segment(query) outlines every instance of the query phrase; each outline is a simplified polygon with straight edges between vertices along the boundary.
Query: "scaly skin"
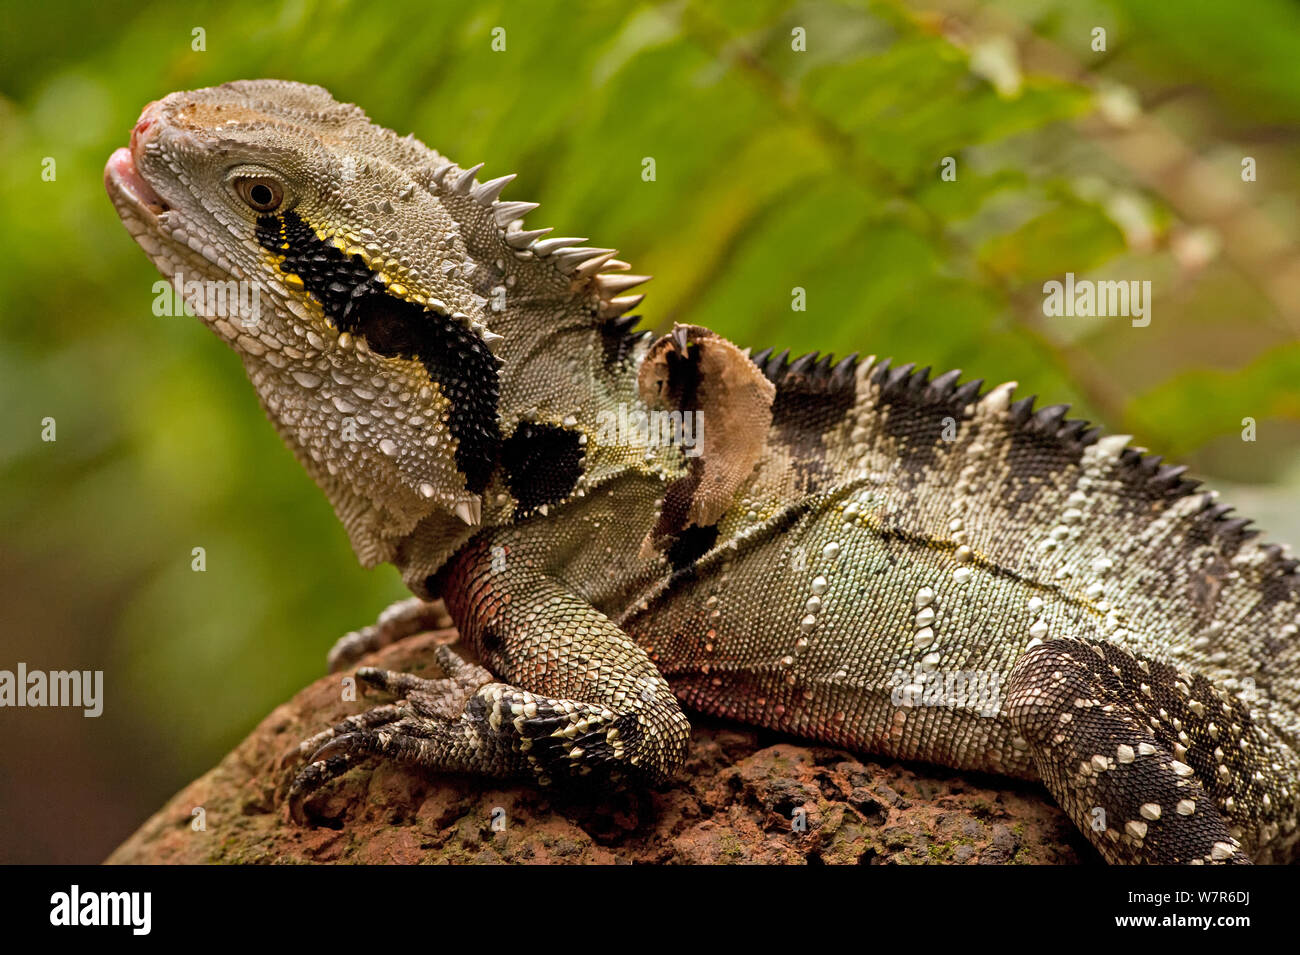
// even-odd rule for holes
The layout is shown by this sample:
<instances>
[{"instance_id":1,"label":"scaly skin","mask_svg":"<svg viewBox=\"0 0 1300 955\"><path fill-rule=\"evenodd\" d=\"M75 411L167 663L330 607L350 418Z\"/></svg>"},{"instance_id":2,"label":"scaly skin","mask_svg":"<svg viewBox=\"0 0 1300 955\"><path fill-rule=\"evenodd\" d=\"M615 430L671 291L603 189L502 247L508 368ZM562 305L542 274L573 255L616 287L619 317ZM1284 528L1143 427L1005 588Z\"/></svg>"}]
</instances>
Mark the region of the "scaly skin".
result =
<instances>
[{"instance_id":1,"label":"scaly skin","mask_svg":"<svg viewBox=\"0 0 1300 955\"><path fill-rule=\"evenodd\" d=\"M681 706L872 752L1041 780L1107 859L1117 862L1239 862L1295 855L1300 723L1300 582L1295 563L1171 469L1053 408L1011 401L1013 384L990 389L871 360L749 355L702 327L681 327L658 341L632 331L635 277L611 253L523 227L532 204L500 200L505 179L483 183L414 139L398 137L316 87L258 80L172 95L146 108L130 145L110 159L105 182L126 227L208 324L239 353L269 417L334 505L363 564L395 563L415 596L335 648L332 667L428 625L442 608L423 602L440 594L481 667L444 652L438 681L361 668L359 676L399 698L313 736L291 791L291 809L305 822L304 797L371 753L424 767L539 778L668 778L682 763L691 731ZM673 413L693 427L647 448L617 426L653 410ZM200 283L247 282L260 306L221 310Z\"/></svg>"}]
</instances>

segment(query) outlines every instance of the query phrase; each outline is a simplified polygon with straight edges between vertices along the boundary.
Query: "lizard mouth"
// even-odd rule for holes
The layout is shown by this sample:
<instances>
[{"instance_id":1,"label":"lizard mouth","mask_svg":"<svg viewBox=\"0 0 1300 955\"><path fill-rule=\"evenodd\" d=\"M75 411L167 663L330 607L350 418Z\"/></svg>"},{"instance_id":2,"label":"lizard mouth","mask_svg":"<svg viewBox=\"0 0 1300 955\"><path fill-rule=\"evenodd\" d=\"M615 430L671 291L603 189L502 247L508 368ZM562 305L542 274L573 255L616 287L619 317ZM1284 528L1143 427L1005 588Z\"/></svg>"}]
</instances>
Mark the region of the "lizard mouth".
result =
<instances>
[{"instance_id":1,"label":"lizard mouth","mask_svg":"<svg viewBox=\"0 0 1300 955\"><path fill-rule=\"evenodd\" d=\"M131 150L124 147L116 150L109 159L105 169L105 184L111 196L121 196L128 200L136 207L147 211L156 217L170 208L145 180L137 172Z\"/></svg>"},{"instance_id":2,"label":"lizard mouth","mask_svg":"<svg viewBox=\"0 0 1300 955\"><path fill-rule=\"evenodd\" d=\"M111 197L123 197L137 208L157 216L170 209L166 203L138 172L135 161L135 153L139 147L142 134L153 124L154 120L142 118L132 131L130 146L117 149L110 157L105 168L105 185Z\"/></svg>"}]
</instances>

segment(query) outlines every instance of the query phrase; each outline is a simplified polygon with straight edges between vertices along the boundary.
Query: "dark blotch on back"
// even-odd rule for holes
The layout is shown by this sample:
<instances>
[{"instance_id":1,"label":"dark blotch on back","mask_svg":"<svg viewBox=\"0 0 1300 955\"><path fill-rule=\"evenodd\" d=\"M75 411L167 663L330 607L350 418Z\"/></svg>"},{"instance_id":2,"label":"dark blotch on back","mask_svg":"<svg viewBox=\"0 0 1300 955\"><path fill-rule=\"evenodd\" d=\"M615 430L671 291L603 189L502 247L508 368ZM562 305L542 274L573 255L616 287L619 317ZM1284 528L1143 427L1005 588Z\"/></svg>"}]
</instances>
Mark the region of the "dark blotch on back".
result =
<instances>
[{"instance_id":1,"label":"dark blotch on back","mask_svg":"<svg viewBox=\"0 0 1300 955\"><path fill-rule=\"evenodd\" d=\"M703 460L697 456L688 459L686 474L669 484L665 490L664 503L652 532L656 545L662 547L664 543L682 532L686 527L692 502L703 472ZM698 406L698 391L700 383L699 362L699 348L692 344L688 346L684 355L674 350L667 351L665 358L669 369L666 379L667 391L661 397L663 405L671 409L693 414L702 411Z\"/></svg>"},{"instance_id":2,"label":"dark blotch on back","mask_svg":"<svg viewBox=\"0 0 1300 955\"><path fill-rule=\"evenodd\" d=\"M855 401L857 355L851 355L835 364L830 354L820 358L816 351L788 363L788 351L773 356L770 349L754 355L752 359L777 388L773 405L772 433L775 438L789 449L804 492L814 492L831 475L826 465L825 434L841 424Z\"/></svg>"},{"instance_id":3,"label":"dark blotch on back","mask_svg":"<svg viewBox=\"0 0 1300 955\"><path fill-rule=\"evenodd\" d=\"M505 482L518 503L516 511L520 517L531 515L540 507L561 501L569 496L581 475L584 455L579 432L552 425L522 422L502 445L501 456Z\"/></svg>"},{"instance_id":4,"label":"dark blotch on back","mask_svg":"<svg viewBox=\"0 0 1300 955\"><path fill-rule=\"evenodd\" d=\"M882 410L880 426L895 442L903 470L918 485L924 481L947 437L955 440L965 426L964 409L978 398L982 379L957 386L961 371L953 370L931 380L929 367L917 371L912 363L892 368L889 360L884 360L871 372L871 382L879 388L877 401Z\"/></svg>"},{"instance_id":5,"label":"dark blotch on back","mask_svg":"<svg viewBox=\"0 0 1300 955\"><path fill-rule=\"evenodd\" d=\"M1034 410L1035 395L1011 403L1008 412L1011 425L1007 438L1009 445L1006 455L1007 488L1003 498L1011 514L1017 513L1023 505L1031 504L1046 491L1056 495L1080 466L1085 448L1096 439L1097 429L1089 430L1085 441L1071 431L1077 425L1086 426L1086 422L1066 422L1067 405L1053 405Z\"/></svg>"},{"instance_id":6,"label":"dark blotch on back","mask_svg":"<svg viewBox=\"0 0 1300 955\"><path fill-rule=\"evenodd\" d=\"M603 355L607 368L614 368L625 363L637 344L653 337L653 332L648 330L639 332L633 331L640 320L640 315L624 315L603 323L600 327Z\"/></svg>"},{"instance_id":7,"label":"dark blotch on back","mask_svg":"<svg viewBox=\"0 0 1300 955\"><path fill-rule=\"evenodd\" d=\"M363 338L372 351L386 357L401 357L420 361L450 404L447 426L457 441L456 462L470 492L482 494L495 467L501 443L497 417L499 386L496 358L480 337L450 316L389 294L360 256L350 256L318 238L312 229L293 212L259 217L255 233L260 246L286 258L282 270L300 276L305 286L321 303L325 313L338 329Z\"/></svg>"}]
</instances>

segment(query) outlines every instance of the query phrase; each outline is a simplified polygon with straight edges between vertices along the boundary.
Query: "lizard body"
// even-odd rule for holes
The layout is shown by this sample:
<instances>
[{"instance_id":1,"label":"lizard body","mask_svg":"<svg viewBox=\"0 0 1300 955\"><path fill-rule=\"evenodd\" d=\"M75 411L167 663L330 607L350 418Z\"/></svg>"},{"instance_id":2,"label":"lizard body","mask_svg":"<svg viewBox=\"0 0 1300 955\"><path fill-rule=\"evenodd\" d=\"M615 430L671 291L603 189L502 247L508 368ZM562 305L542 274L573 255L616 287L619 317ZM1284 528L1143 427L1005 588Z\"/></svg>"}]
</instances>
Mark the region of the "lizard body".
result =
<instances>
[{"instance_id":1,"label":"lizard body","mask_svg":"<svg viewBox=\"0 0 1300 955\"><path fill-rule=\"evenodd\" d=\"M180 275L186 300L240 356L271 421L332 502L363 564L395 563L415 596L335 648L333 666L425 625L440 594L481 666L440 650L443 680L361 669L359 676L399 697L307 740L292 804L373 753L420 766L497 775L667 779L684 759L692 709L880 754L1040 780L1107 859L1118 862L1233 862L1289 859L1296 851L1300 724L1300 578L1297 563L1160 460L1012 392L883 361L748 353L705 328L681 325L660 339L634 331L639 282L613 254L523 224L534 204L500 199L509 177L483 182L411 137L401 138L314 86L257 80L171 95L145 109L130 144L110 158L105 181L123 222L166 277ZM202 283L248 282L262 305L257 316L211 308Z\"/></svg>"}]
</instances>

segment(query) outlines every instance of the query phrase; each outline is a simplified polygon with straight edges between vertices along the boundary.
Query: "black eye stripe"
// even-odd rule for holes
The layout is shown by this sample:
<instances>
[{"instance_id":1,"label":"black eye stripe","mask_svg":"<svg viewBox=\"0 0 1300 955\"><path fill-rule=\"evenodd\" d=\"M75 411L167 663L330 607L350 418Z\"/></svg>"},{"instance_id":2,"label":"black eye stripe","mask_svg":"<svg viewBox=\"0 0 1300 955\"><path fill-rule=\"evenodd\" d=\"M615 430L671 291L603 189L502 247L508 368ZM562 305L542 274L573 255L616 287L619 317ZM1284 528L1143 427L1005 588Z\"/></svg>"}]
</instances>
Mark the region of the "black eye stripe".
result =
<instances>
[{"instance_id":1,"label":"black eye stripe","mask_svg":"<svg viewBox=\"0 0 1300 955\"><path fill-rule=\"evenodd\" d=\"M389 308L385 302L372 295L365 295L349 303L348 319L354 322L353 332L362 335L372 349L382 355L416 357L421 349L420 337L411 326L409 320L396 309Z\"/></svg>"},{"instance_id":2,"label":"black eye stripe","mask_svg":"<svg viewBox=\"0 0 1300 955\"><path fill-rule=\"evenodd\" d=\"M456 461L471 493L483 493L497 463L501 442L497 416L500 386L496 358L479 336L448 315L390 295L360 256L348 255L324 241L292 210L281 214L260 216L256 228L256 240L267 250L286 257L281 269L302 279L305 288L321 302L324 312L339 330L361 337L375 353L388 357L403 357L420 361L449 402L448 427L457 440Z\"/></svg>"}]
</instances>

